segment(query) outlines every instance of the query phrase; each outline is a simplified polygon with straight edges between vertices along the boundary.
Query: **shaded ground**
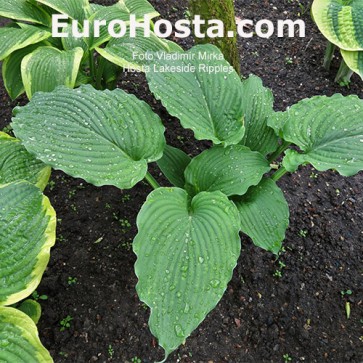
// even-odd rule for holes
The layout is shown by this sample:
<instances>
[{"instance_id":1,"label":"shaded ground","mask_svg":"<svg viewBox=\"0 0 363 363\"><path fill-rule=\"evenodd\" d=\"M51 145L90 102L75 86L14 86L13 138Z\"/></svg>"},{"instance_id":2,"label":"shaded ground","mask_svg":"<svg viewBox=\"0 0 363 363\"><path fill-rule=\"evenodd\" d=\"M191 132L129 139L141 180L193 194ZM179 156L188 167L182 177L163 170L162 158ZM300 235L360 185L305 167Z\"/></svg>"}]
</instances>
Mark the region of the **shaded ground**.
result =
<instances>
[{"instance_id":1,"label":"shaded ground","mask_svg":"<svg viewBox=\"0 0 363 363\"><path fill-rule=\"evenodd\" d=\"M363 215L362 174L346 180L332 172L317 173L310 168L305 168L279 182L291 207L291 224L287 234L284 252L278 262L271 254L254 247L248 238L243 238L243 250L232 280L222 301L187 341L185 345L170 357L170 362L238 362L242 363L283 362L283 356L288 354L294 362L363 362L363 281L362 274L363 238L362 219ZM136 278L133 271L134 255L131 249L132 240L136 232L135 222L137 213L151 188L140 182L132 191L121 191L111 187L96 188L80 180L76 180L55 171L46 193L57 211L59 221L57 245L53 248L50 263L37 293L48 295L48 300L42 301L43 313L39 328L42 341L51 352L56 363L111 362L151 362L163 356L147 327L148 311L139 301L135 292ZM350 89L340 87L333 82L334 72L328 74L321 67L325 43L310 19L307 1L301 1L306 11L302 16L307 25L307 38L284 38L240 40L242 74L253 73L261 77L266 85L274 91L276 109L281 110L303 98L318 94L354 93L363 98L362 81L355 77ZM189 132L183 130L150 95L143 78L139 76L123 76L120 86L147 101L162 118L168 128L167 138L170 143L194 155L206 146L202 143L196 143ZM236 1L237 17L252 19L272 19L297 18L302 9L296 1L247 1ZM153 0L153 4L164 17L174 21L184 16L186 3L174 0ZM10 121L11 110L15 103L11 103L1 87L1 128ZM60 321L69 315L73 318L70 329L60 332ZM351 306L351 319L346 318L345 303L349 299ZM342 297L341 291L351 290L353 295ZM278 277L279 261L286 265ZM338 68L338 61L334 60L333 67ZM152 169L156 177L159 171Z\"/></svg>"}]
</instances>

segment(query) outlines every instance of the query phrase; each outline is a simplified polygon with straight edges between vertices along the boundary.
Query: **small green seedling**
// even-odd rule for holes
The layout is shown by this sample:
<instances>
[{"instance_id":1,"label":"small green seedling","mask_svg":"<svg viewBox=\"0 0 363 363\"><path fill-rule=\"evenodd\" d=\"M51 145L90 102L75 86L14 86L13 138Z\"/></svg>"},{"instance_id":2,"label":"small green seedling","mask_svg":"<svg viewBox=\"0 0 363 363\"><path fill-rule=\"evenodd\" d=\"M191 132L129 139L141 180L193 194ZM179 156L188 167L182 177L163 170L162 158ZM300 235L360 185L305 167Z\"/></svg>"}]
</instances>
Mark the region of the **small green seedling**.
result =
<instances>
[{"instance_id":1,"label":"small green seedling","mask_svg":"<svg viewBox=\"0 0 363 363\"><path fill-rule=\"evenodd\" d=\"M342 297L353 295L351 294L353 293L352 290L348 289L349 290L342 290L340 293Z\"/></svg>"},{"instance_id":2,"label":"small green seedling","mask_svg":"<svg viewBox=\"0 0 363 363\"><path fill-rule=\"evenodd\" d=\"M293 59L290 57L286 57L285 60L285 64L290 65L294 64L293 63Z\"/></svg>"},{"instance_id":3,"label":"small green seedling","mask_svg":"<svg viewBox=\"0 0 363 363\"><path fill-rule=\"evenodd\" d=\"M69 276L68 279L68 285L73 285L77 283L77 279L78 278Z\"/></svg>"},{"instance_id":4,"label":"small green seedling","mask_svg":"<svg viewBox=\"0 0 363 363\"><path fill-rule=\"evenodd\" d=\"M70 328L71 326L71 321L74 319L69 315L68 314L65 318L60 321L61 328L60 329L61 332L65 331L65 330Z\"/></svg>"},{"instance_id":5,"label":"small green seedling","mask_svg":"<svg viewBox=\"0 0 363 363\"><path fill-rule=\"evenodd\" d=\"M142 363L142 360L136 356L137 357L133 357L131 360L132 363Z\"/></svg>"},{"instance_id":6,"label":"small green seedling","mask_svg":"<svg viewBox=\"0 0 363 363\"><path fill-rule=\"evenodd\" d=\"M47 300L48 298L48 296L46 295L39 295L37 291L35 290L32 294L32 298L37 301L40 300Z\"/></svg>"},{"instance_id":7,"label":"small green seedling","mask_svg":"<svg viewBox=\"0 0 363 363\"><path fill-rule=\"evenodd\" d=\"M301 229L301 231L300 229L298 235L303 238L306 238L308 234L308 231L306 230Z\"/></svg>"},{"instance_id":8,"label":"small green seedling","mask_svg":"<svg viewBox=\"0 0 363 363\"><path fill-rule=\"evenodd\" d=\"M112 345L110 343L108 347L108 352L109 358L110 358L112 359L114 354L114 350Z\"/></svg>"},{"instance_id":9,"label":"small green seedling","mask_svg":"<svg viewBox=\"0 0 363 363\"><path fill-rule=\"evenodd\" d=\"M291 362L292 360L292 356L291 358L289 354L284 354L283 357L285 363Z\"/></svg>"}]
</instances>

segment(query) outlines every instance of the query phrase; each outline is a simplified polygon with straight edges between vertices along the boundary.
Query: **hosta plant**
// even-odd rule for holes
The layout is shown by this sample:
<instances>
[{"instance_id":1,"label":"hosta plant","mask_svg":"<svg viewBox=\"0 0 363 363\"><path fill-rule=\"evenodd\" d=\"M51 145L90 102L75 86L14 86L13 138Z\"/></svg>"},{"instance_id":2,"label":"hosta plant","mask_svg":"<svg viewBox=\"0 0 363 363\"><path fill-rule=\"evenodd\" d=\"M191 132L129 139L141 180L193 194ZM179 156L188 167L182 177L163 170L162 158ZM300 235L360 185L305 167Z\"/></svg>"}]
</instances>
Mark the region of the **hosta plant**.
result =
<instances>
[{"instance_id":1,"label":"hosta plant","mask_svg":"<svg viewBox=\"0 0 363 363\"><path fill-rule=\"evenodd\" d=\"M253 75L243 82L224 60L219 60L220 51L211 45L193 47L188 54L207 53L209 61L190 56L191 61L162 59L156 62L147 76L151 91L162 103L171 115L177 117L184 128L191 129L198 140L210 140L213 146L192 159L181 150L165 144L164 127L160 119L146 103L119 89L102 91L87 85L74 90L62 86L50 93L37 93L27 106L15 108L12 128L26 149L47 165L98 186L111 185L127 190L144 179L155 189L147 198L137 218L138 233L134 240L133 249L137 257L135 271L138 278L137 291L141 300L150 307L149 328L165 351L165 359L192 333L221 299L239 258L241 247L240 232L248 234L256 245L275 254L279 253L289 221L289 209L283 194L276 183L286 172L294 172L302 165L311 164L319 171L333 169L344 176L351 176L363 169L363 101L356 96L344 97L338 94L331 97L314 97L302 101L283 112L273 112L273 94ZM148 165L155 161L172 186L162 187L148 171ZM189 72L171 72L169 66L185 67L190 61L196 68ZM283 159L280 168L275 161L282 155ZM206 71L219 68L219 73Z\"/></svg>"},{"instance_id":2,"label":"hosta plant","mask_svg":"<svg viewBox=\"0 0 363 363\"><path fill-rule=\"evenodd\" d=\"M336 47L338 47L343 58L341 64L340 68L336 77L336 82L344 85L349 84L351 76L355 71L363 80L363 2L360 0L314 0L312 7L312 15L320 31L327 38L328 43L324 60L324 68L329 69Z\"/></svg>"},{"instance_id":3,"label":"hosta plant","mask_svg":"<svg viewBox=\"0 0 363 363\"><path fill-rule=\"evenodd\" d=\"M0 362L34 362L51 363L52 359L47 350L41 345L35 323L40 319L40 306L32 300L27 300L15 309L19 302L30 295L39 284L49 260L50 248L55 244L55 231L56 219L54 210L51 206L48 198L43 195L42 191L45 187L49 178L51 169L28 153L18 140L0 131L0 279Z\"/></svg>"},{"instance_id":4,"label":"hosta plant","mask_svg":"<svg viewBox=\"0 0 363 363\"><path fill-rule=\"evenodd\" d=\"M95 20L104 20L108 22L118 19L129 23L131 13L135 15L137 21L143 21L145 15L152 19L159 15L147 0L121 0L110 6L92 4L87 0L3 0L0 4L0 17L5 17L13 21L0 28L0 61L3 61L2 74L6 90L13 100L25 92L30 99L36 91L52 91L56 86L63 85L72 88L88 82L99 89L113 88L121 66L142 70L143 60L133 57L133 52L143 54L146 50L153 51L168 51L178 48L176 44L156 37L151 31L151 38L144 38L138 29L136 38L131 38L128 28L124 37L112 39L106 28L101 28L99 37L92 36ZM69 23L61 32L70 33L70 37L52 38L52 18L53 14L63 14L69 18L61 23ZM85 19L90 23L90 37L73 37L71 29L71 20L77 20L82 23ZM78 33L83 34L82 24Z\"/></svg>"}]
</instances>

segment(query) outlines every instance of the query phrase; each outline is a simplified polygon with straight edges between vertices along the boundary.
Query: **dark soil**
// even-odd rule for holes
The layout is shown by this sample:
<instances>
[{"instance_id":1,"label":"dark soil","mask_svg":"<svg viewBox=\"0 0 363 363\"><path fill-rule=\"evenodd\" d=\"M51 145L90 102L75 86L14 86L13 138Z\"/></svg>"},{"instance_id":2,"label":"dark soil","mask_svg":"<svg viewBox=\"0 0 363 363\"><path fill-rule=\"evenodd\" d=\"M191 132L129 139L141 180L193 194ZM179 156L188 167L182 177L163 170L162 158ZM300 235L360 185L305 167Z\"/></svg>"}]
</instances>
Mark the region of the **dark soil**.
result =
<instances>
[{"instance_id":1,"label":"dark soil","mask_svg":"<svg viewBox=\"0 0 363 363\"><path fill-rule=\"evenodd\" d=\"M333 172L319 173L308 167L279 181L291 207L291 221L284 246L285 250L278 261L270 254L255 247L247 237L242 237L243 250L233 277L221 302L179 350L170 356L169 362L238 362L243 363L284 362L283 356L288 354L294 362L327 362L332 363L363 362L363 272L362 268L363 246L363 202L362 191L363 173L351 178L343 178ZM41 340L50 351L56 363L115 362L149 362L162 359L162 351L149 331L147 323L149 312L140 302L135 291L137 280L133 271L135 257L132 251L132 240L136 233L135 218L151 188L142 182L128 192L109 187L97 188L54 171L47 193L58 214L58 235L48 268L37 293L47 295L48 299L41 302L43 313L39 326ZM307 26L307 38L283 38L240 40L242 74L253 73L261 77L275 95L277 110L281 110L303 98L319 94L331 95L335 93L356 94L363 98L362 81L355 75L350 89L338 87L333 81L339 63L336 58L331 74L320 67L326 43L309 17L309 0L301 2L306 12L302 16ZM119 86L147 101L162 118L168 128L168 142L195 156L206 144L194 141L191 134L180 127L152 97L142 76L124 75ZM291 0L250 1L236 1L237 17L252 19L295 19L302 10L297 1ZM184 16L187 1L153 0L153 4L163 17L174 21ZM16 104L9 101L1 86L1 128L9 123L12 109ZM70 328L60 333L60 321L68 315L73 318ZM345 304L349 300L351 307L351 317L347 320ZM285 266L280 277L276 276L280 260ZM351 290L353 294L342 297L341 291ZM192 41L188 39L182 46L191 47ZM77 278L76 282L69 285L69 278ZM158 176L157 168L152 168L153 175Z\"/></svg>"}]
</instances>

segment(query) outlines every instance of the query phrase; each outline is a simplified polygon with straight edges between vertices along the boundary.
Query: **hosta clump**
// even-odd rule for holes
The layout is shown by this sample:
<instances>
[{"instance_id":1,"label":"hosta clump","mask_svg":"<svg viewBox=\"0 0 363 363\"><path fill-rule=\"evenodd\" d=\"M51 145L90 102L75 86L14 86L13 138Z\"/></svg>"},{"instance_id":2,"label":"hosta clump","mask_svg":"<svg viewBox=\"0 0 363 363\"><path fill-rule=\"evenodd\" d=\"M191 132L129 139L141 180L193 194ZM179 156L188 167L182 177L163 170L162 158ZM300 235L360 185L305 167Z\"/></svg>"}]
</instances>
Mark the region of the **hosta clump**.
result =
<instances>
[{"instance_id":1,"label":"hosta clump","mask_svg":"<svg viewBox=\"0 0 363 363\"><path fill-rule=\"evenodd\" d=\"M336 46L340 49L341 54L343 58L340 68L336 77L337 82L343 84L349 84L351 76L355 71L363 80L363 2L359 0L314 0L312 7L312 15L319 29L328 40L328 44L324 61L324 67L329 70Z\"/></svg>"},{"instance_id":2,"label":"hosta clump","mask_svg":"<svg viewBox=\"0 0 363 363\"><path fill-rule=\"evenodd\" d=\"M48 263L51 249L55 242L55 232L56 218L55 213L48 199L42 192L48 181L51 169L26 151L18 140L0 131L0 277L0 361L9 362L35 362L49 363L53 361L48 352L41 344L35 323L40 319L40 305L32 300L25 300L16 310L14 306L27 297L37 288Z\"/></svg>"},{"instance_id":3,"label":"hosta clump","mask_svg":"<svg viewBox=\"0 0 363 363\"><path fill-rule=\"evenodd\" d=\"M0 17L10 18L13 22L0 28L0 61L3 61L2 74L6 89L11 98L15 99L25 92L30 99L36 91L52 91L56 86L63 85L72 88L89 82L99 89L113 88L121 66L141 70L144 61L132 55L138 53L143 54L146 50L153 51L167 51L180 48L172 42L158 38L151 32L151 38L144 38L141 29L133 39L128 28L124 37L112 39L106 28L101 28L99 37L90 36L76 38L71 31L72 19L81 22L85 20L89 21L92 35L95 22L99 20L110 22L116 19L128 22L131 14L135 14L136 20L142 22L147 15L151 20L159 15L147 0L121 0L110 6L95 5L86 0L9 0L0 2ZM61 22L69 24L58 31L71 34L67 37L52 37L52 15L61 14L69 18ZM82 24L78 33L83 34Z\"/></svg>"},{"instance_id":4,"label":"hosta clump","mask_svg":"<svg viewBox=\"0 0 363 363\"><path fill-rule=\"evenodd\" d=\"M129 188L145 178L155 190L149 195L137 218L138 231L133 247L137 257L135 271L138 278L137 291L139 296L151 309L149 327L165 351L166 357L186 339L220 300L230 280L240 254L240 232L247 234L257 246L277 254L281 248L289 218L289 209L283 194L276 183L285 173L296 171L299 166L310 163L318 170L334 169L344 176L353 175L363 169L363 101L355 96L314 97L300 102L284 112L274 112L272 92L265 88L258 77L251 76L243 82L234 71L229 73L228 62L219 59L220 50L208 45L193 47L189 52L194 54L205 53L218 56L201 61L199 57L183 57L193 61L175 60L156 60L147 77L151 91L163 104L170 114L178 118L184 127L192 130L197 140L211 140L214 146L192 159L182 151L165 144L164 129L160 119L147 104L121 90L97 91L90 86L84 86L74 91L61 86L51 93L37 93L29 104L15 109L12 126L16 134L28 151L46 164L97 185L112 185L122 188ZM148 171L147 164L156 160L159 167L173 186L161 187ZM160 72L166 66L186 66L190 61L195 67L195 71L188 73ZM205 73L199 65L204 62L210 67L226 67L227 73ZM272 162L284 153L281 168Z\"/></svg>"}]
</instances>

